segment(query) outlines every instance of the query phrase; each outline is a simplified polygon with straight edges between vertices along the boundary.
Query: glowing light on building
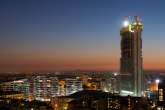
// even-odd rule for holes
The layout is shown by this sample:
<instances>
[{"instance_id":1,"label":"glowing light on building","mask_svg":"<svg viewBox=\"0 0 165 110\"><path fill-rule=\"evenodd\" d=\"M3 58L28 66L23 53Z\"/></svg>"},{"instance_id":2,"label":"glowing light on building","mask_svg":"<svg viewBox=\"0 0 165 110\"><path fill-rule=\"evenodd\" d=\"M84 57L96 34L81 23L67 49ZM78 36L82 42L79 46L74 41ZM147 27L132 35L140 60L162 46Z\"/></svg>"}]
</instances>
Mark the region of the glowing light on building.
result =
<instances>
[{"instance_id":1,"label":"glowing light on building","mask_svg":"<svg viewBox=\"0 0 165 110\"><path fill-rule=\"evenodd\" d=\"M129 26L129 22L127 20L123 22L124 27L125 27Z\"/></svg>"},{"instance_id":2,"label":"glowing light on building","mask_svg":"<svg viewBox=\"0 0 165 110\"><path fill-rule=\"evenodd\" d=\"M161 81L158 79L156 79L155 82L158 83Z\"/></svg>"},{"instance_id":3,"label":"glowing light on building","mask_svg":"<svg viewBox=\"0 0 165 110\"><path fill-rule=\"evenodd\" d=\"M120 92L124 94L129 94L130 95L134 94L134 92L123 90Z\"/></svg>"}]
</instances>

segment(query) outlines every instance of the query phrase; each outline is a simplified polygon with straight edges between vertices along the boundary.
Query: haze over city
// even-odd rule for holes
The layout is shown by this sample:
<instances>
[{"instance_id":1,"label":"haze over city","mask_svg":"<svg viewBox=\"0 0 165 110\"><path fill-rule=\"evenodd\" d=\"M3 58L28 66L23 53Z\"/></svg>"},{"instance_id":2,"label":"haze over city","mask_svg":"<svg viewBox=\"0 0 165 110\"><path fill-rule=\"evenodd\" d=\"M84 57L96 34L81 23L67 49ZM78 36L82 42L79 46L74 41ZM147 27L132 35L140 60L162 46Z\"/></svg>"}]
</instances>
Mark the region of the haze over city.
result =
<instances>
[{"instance_id":1,"label":"haze over city","mask_svg":"<svg viewBox=\"0 0 165 110\"><path fill-rule=\"evenodd\" d=\"M128 16L131 14L140 16L143 20L144 32L142 33L143 49L143 66L144 70L165 70L165 54L164 50L165 44L164 45L165 38L164 23L165 15L163 14L165 9L164 5L165 1L161 0L158 1L154 0L147 1L141 0L136 1L128 0L66 0L46 1L42 0L14 1L3 0L0 5L0 52L0 72L14 72L43 71L73 70L119 70L120 64L120 34L119 32L123 25L122 22L124 16Z\"/></svg>"}]
</instances>

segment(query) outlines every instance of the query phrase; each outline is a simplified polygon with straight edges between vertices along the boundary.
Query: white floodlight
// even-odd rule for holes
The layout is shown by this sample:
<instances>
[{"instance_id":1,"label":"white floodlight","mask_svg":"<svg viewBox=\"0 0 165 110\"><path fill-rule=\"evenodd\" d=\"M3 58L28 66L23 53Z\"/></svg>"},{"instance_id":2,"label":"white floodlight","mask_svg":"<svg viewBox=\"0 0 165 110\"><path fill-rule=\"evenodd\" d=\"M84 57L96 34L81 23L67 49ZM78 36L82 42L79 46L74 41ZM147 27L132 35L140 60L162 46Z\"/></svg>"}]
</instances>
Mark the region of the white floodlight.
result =
<instances>
[{"instance_id":1,"label":"white floodlight","mask_svg":"<svg viewBox=\"0 0 165 110\"><path fill-rule=\"evenodd\" d=\"M123 22L124 27L125 27L129 26L129 22L127 20Z\"/></svg>"},{"instance_id":2,"label":"white floodlight","mask_svg":"<svg viewBox=\"0 0 165 110\"><path fill-rule=\"evenodd\" d=\"M155 82L158 83L161 81L158 79L156 79Z\"/></svg>"}]
</instances>

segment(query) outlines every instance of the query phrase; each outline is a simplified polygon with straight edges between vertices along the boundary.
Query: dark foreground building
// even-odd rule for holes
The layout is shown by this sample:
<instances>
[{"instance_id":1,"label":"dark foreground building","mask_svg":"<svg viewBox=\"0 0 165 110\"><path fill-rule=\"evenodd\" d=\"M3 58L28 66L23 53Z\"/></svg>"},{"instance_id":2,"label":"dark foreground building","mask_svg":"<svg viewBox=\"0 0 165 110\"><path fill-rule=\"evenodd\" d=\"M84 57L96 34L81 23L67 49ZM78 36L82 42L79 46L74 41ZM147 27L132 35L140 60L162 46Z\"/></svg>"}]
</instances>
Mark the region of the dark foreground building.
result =
<instances>
[{"instance_id":1,"label":"dark foreground building","mask_svg":"<svg viewBox=\"0 0 165 110\"><path fill-rule=\"evenodd\" d=\"M164 80L160 81L160 82L158 86L158 103L157 110L161 110L165 109L165 95L164 97L165 93L165 80Z\"/></svg>"},{"instance_id":2,"label":"dark foreground building","mask_svg":"<svg viewBox=\"0 0 165 110\"><path fill-rule=\"evenodd\" d=\"M57 103L56 101L55 103L56 107L55 110L146 110L150 108L148 104L149 104L147 99L145 98L137 97L125 96L121 96L104 92L100 91L88 90L83 90L85 91L81 91L66 97L60 97L56 98ZM62 99L63 105L61 102Z\"/></svg>"},{"instance_id":3,"label":"dark foreground building","mask_svg":"<svg viewBox=\"0 0 165 110\"><path fill-rule=\"evenodd\" d=\"M120 65L121 83L120 87L121 89L120 91L121 95L125 95L138 96L138 97L142 96L142 88L143 90L142 83L143 79L142 62L142 41L141 34L143 30L143 26L141 20L136 16L128 16L124 21L124 25L125 27L120 30L121 40L121 54Z\"/></svg>"}]
</instances>

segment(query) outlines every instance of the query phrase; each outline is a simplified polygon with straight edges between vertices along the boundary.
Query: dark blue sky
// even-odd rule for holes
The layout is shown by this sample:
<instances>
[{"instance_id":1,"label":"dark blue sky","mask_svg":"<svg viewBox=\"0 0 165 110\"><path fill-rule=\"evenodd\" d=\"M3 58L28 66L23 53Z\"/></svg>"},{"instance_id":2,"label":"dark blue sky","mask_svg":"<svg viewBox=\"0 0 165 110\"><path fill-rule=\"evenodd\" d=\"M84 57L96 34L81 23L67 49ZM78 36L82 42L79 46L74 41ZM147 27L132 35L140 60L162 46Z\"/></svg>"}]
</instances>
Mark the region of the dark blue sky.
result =
<instances>
[{"instance_id":1,"label":"dark blue sky","mask_svg":"<svg viewBox=\"0 0 165 110\"><path fill-rule=\"evenodd\" d=\"M0 64L0 71L24 71L51 70L74 69L114 69L119 68L120 48L120 29L122 26L122 21L125 16L136 15L143 19L144 28L143 37L143 46L144 68L147 69L165 69L162 65L165 65L165 54L164 50L165 44L165 27L164 29L165 19L165 1L163 0L114 0L1 0L0 3L0 49L1 53ZM154 67L155 64L159 66Z\"/></svg>"}]
</instances>

